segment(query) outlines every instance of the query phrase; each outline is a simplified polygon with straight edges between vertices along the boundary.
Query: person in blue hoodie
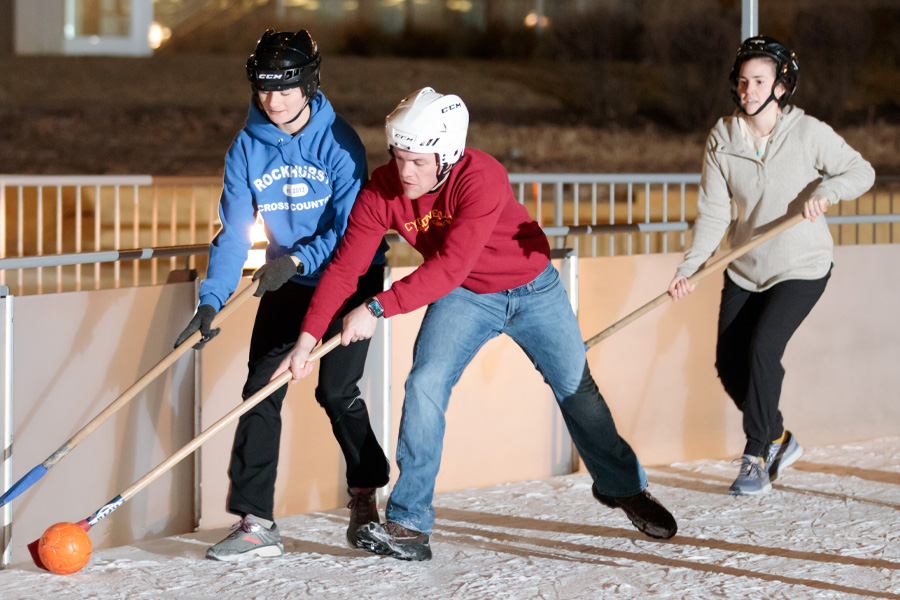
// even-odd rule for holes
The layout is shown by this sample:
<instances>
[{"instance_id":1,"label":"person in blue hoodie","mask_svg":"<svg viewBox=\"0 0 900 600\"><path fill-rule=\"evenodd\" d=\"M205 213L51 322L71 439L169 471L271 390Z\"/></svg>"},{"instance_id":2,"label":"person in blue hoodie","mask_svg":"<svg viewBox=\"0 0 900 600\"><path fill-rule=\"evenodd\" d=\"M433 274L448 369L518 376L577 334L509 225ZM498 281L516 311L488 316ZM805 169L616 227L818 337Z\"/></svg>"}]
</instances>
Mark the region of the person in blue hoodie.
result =
<instances>
[{"instance_id":1,"label":"person in blue hoodie","mask_svg":"<svg viewBox=\"0 0 900 600\"><path fill-rule=\"evenodd\" d=\"M256 271L252 280L260 282L254 295L261 296L250 343L247 379L242 394L245 400L265 386L283 358L292 350L316 285L342 237L356 196L368 176L364 148L354 129L336 113L319 88L320 54L308 31L278 32L268 29L260 39L245 68L253 90L246 126L236 137L227 154L219 212L222 228L211 242L207 278L200 285L198 310L177 340L176 346L199 329L202 335L198 350L219 332L211 327L214 317L238 285L251 242L248 231L261 213L268 241L265 264ZM273 513L274 493L281 427L280 412L287 384L239 418L228 472L230 484L226 510L242 518L225 539L207 550L207 559L238 560L254 556L270 557L283 555L283 547ZM355 547L357 529L378 519L375 491L389 482L389 463L374 434L358 385L366 359L368 339L346 346L339 346L321 359L316 397L328 416L346 462L351 514L347 540ZM382 290L386 246L384 240L369 269L358 281L355 299L346 305L353 308ZM341 333L341 318L336 319L326 337Z\"/></svg>"}]
</instances>

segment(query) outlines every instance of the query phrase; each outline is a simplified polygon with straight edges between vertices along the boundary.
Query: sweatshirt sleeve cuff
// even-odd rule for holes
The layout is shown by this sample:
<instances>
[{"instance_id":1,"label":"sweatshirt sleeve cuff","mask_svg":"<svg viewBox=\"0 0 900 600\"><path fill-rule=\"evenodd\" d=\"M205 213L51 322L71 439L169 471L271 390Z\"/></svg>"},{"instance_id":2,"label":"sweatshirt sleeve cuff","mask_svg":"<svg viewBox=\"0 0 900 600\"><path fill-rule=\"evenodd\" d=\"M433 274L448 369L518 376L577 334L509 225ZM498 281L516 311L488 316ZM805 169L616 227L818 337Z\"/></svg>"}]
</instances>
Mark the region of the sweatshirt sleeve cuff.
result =
<instances>
[{"instance_id":1,"label":"sweatshirt sleeve cuff","mask_svg":"<svg viewBox=\"0 0 900 600\"><path fill-rule=\"evenodd\" d=\"M837 192L827 186L823 185L818 187L814 190L813 194L817 194L822 196L826 198L832 206L838 203L840 199Z\"/></svg>"},{"instance_id":2,"label":"sweatshirt sleeve cuff","mask_svg":"<svg viewBox=\"0 0 900 600\"><path fill-rule=\"evenodd\" d=\"M199 304L201 305L205 304L213 307L216 311L216 312L220 311L223 305L214 295L210 294L204 294L199 297Z\"/></svg>"},{"instance_id":3,"label":"sweatshirt sleeve cuff","mask_svg":"<svg viewBox=\"0 0 900 600\"><path fill-rule=\"evenodd\" d=\"M383 318L389 318L403 312L395 293L390 290L387 290L376 295L384 310Z\"/></svg>"},{"instance_id":4,"label":"sweatshirt sleeve cuff","mask_svg":"<svg viewBox=\"0 0 900 600\"><path fill-rule=\"evenodd\" d=\"M305 332L311 335L317 340L321 340L324 334L327 329L327 323L324 327L315 322L308 322L305 319L301 328L301 333Z\"/></svg>"}]
</instances>

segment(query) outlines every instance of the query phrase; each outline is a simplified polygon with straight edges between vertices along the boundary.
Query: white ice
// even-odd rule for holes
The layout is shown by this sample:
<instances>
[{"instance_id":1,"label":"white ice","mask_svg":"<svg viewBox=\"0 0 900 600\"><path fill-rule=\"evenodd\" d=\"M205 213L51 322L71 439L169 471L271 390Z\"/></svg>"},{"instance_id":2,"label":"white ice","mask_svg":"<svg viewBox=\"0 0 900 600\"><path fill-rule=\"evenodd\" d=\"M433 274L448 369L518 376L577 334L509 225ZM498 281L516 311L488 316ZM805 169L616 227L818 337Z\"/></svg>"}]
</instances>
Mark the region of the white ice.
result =
<instances>
[{"instance_id":1,"label":"white ice","mask_svg":"<svg viewBox=\"0 0 900 600\"><path fill-rule=\"evenodd\" d=\"M812 448L774 484L772 493L756 498L728 496L728 487L738 469L728 461L704 460L647 469L653 493L676 515L680 530L670 541L655 541L634 530L621 511L604 508L591 498L589 476L580 474L439 494L435 501L438 519L432 539L433 561L415 564L374 556L347 547L344 537L349 512L345 509L279 518L286 556L234 564L205 560L205 549L228 532L222 528L96 552L86 568L71 576L53 575L23 563L0 571L1 599L267 599L292 598L341 599L442 599L747 598L900 598L900 438L887 438L844 445Z\"/></svg>"}]
</instances>

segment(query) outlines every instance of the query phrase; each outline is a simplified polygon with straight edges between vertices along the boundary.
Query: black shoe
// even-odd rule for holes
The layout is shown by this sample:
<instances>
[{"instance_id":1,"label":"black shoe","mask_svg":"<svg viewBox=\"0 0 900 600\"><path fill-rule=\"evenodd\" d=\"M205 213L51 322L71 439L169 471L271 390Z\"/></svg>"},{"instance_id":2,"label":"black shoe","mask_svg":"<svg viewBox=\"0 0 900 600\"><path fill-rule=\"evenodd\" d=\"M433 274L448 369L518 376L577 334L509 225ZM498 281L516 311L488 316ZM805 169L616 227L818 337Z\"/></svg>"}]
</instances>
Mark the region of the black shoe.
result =
<instances>
[{"instance_id":1,"label":"black shoe","mask_svg":"<svg viewBox=\"0 0 900 600\"><path fill-rule=\"evenodd\" d=\"M418 561L430 560L432 556L428 535L402 526L397 523L389 521L383 525L372 522L360 528L357 534L358 546L368 552L380 555L388 556L403 560Z\"/></svg>"},{"instance_id":2,"label":"black shoe","mask_svg":"<svg viewBox=\"0 0 900 600\"><path fill-rule=\"evenodd\" d=\"M620 497L601 495L595 485L591 487L593 496L601 503L611 508L622 508L635 527L643 533L651 537L662 539L669 539L677 533L677 524L674 518L668 510L646 490L632 496Z\"/></svg>"},{"instance_id":3,"label":"black shoe","mask_svg":"<svg viewBox=\"0 0 900 600\"><path fill-rule=\"evenodd\" d=\"M346 533L347 540L351 547L362 548L359 542L358 533L361 528L369 523L380 523L377 507L376 488L354 488L350 487L348 491L350 498L348 506L351 512L349 525Z\"/></svg>"}]
</instances>

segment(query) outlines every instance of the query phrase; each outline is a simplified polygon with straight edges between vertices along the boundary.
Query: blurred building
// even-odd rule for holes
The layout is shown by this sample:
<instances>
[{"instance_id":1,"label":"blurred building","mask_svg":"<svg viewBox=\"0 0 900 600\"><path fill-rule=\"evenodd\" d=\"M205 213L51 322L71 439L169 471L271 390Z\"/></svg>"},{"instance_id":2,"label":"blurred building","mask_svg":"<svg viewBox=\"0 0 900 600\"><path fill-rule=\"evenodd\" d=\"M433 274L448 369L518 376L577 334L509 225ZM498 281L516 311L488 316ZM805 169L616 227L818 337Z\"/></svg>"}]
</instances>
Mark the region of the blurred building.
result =
<instances>
[{"instance_id":1,"label":"blurred building","mask_svg":"<svg viewBox=\"0 0 900 600\"><path fill-rule=\"evenodd\" d=\"M645 23L704 13L740 13L741 7L760 7L768 31L778 29L799 11L814 12L826 9L880 11L874 20L893 19L899 0L684 0L675 3L662 0L0 0L0 54L147 55L167 46L175 50L218 51L231 41L231 47L248 47L247 35L257 36L264 26L287 29L310 28L320 41L328 41L330 51L347 51L361 54L394 52L398 49L377 45L400 37L409 41L400 51L422 54L443 50L443 54L473 54L472 46L498 45L498 39L513 40L513 54L527 54L528 37L534 38L564 22L580 21L592 28L595 45L608 43L617 22L623 18Z\"/></svg>"},{"instance_id":2,"label":"blurred building","mask_svg":"<svg viewBox=\"0 0 900 600\"><path fill-rule=\"evenodd\" d=\"M147 37L153 22L154 4L152 0L14 0L11 7L12 18L5 21L6 25L0 24L0 41L4 36L1 30L6 29L12 40L13 53L21 55L42 54L91 55L132 55L137 56L153 54Z\"/></svg>"},{"instance_id":3,"label":"blurred building","mask_svg":"<svg viewBox=\"0 0 900 600\"><path fill-rule=\"evenodd\" d=\"M538 33L559 16L603 6L624 7L635 3L622 0L0 0L0 53L6 49L20 55L39 54L96 55L148 55L169 41L174 44L187 37L228 30L228 26L247 20L263 19L272 24L300 24L320 32L345 32L355 27L388 35L424 31L463 29L481 31L496 28L531 30Z\"/></svg>"}]
</instances>

